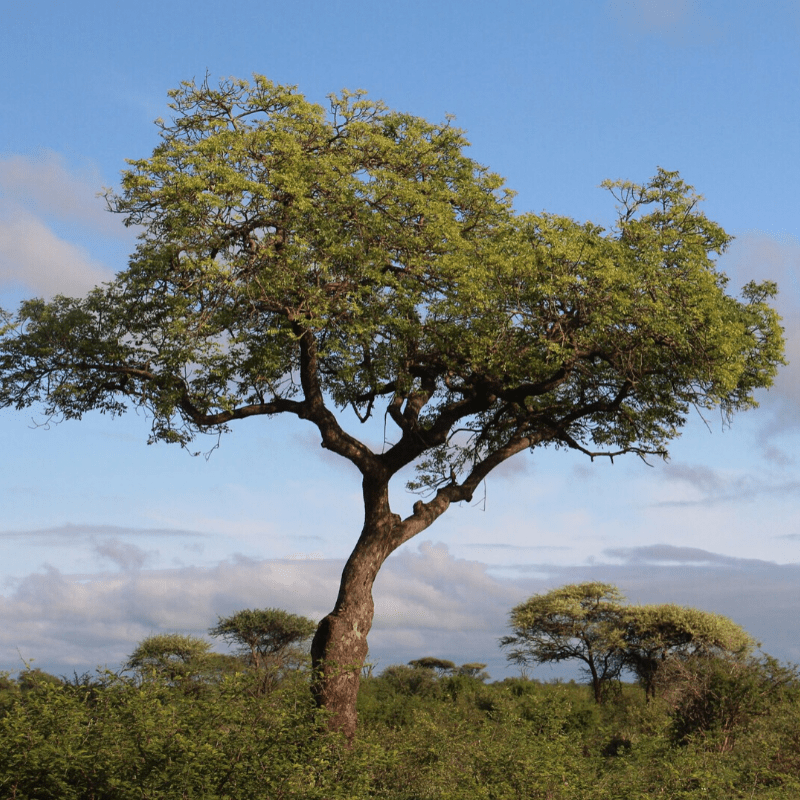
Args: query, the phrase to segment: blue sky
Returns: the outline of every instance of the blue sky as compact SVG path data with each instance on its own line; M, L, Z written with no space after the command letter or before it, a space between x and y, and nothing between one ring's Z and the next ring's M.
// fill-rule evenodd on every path
M77 1L5 4L0 41L5 73L0 93L0 306L12 310L24 296L81 293L124 267L135 238L95 195L105 186L115 187L127 159L147 156L158 141L154 118L168 115L166 92L183 80L264 74L322 103L330 91L361 88L395 108L436 120L453 113L472 143L471 155L505 177L519 210L550 211L607 225L613 218L613 200L598 186L605 177L646 181L660 167L677 170L706 197L705 211L737 238L720 263L736 288L751 278L778 280L791 362L758 408L723 429L719 418L695 419L673 447L671 461L648 468L635 459L593 464L574 454L544 452L519 456L487 481L486 492L472 506L455 508L389 560L375 587L377 615L370 650L380 667L425 655L489 663L493 677L504 675L504 659L496 645L511 607L532 593L591 578L615 583L635 602L677 602L727 614L746 627L776 657L800 661L800 468L798 464L800 385L800 229L795 192L800 180L800 7L796 1L578 0L563 2L250 2L144 2L123 6ZM333 607L339 570L360 529L360 487L355 469L320 450L313 431L298 422L242 420L207 461L165 445L147 447L148 421L133 414L115 421L98 415L44 429L35 411L0 411L0 615L0 670L17 671L23 658L59 673L117 664L149 633L175 630L201 634L222 615L244 607L276 606L318 618ZM392 499L400 513L414 502L399 482Z

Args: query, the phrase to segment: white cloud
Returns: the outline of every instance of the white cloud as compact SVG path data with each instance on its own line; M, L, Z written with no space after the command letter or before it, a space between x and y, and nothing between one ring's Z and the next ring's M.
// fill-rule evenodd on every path
M98 536L110 536L116 539L133 537L134 538L205 538L209 534L176 528L129 528L112 525L65 524L57 527L34 529L0 531L0 541L16 540L24 541L26 545L40 545L51 547L68 542L73 545L77 542L93 541Z
M800 566L732 558L691 548L674 548L664 545L618 550L605 554L610 563L577 566L523 565L503 576L491 574L486 564L453 557L444 546L422 543L418 551L404 550L389 558L375 583L376 615L370 638L371 658L381 668L430 654L458 662L485 661L496 679L506 674L506 661L496 642L505 631L509 609L530 595L567 583L598 579L618 585L632 602L674 602L726 614L763 642L766 651L783 660L799 658L800 621L795 612ZM11 594L0 598L4 626L0 631L0 669L21 669L20 654L42 668L60 674L93 669L97 665L119 666L143 637L155 632L177 631L202 635L222 616L247 607L280 607L318 620L334 606L343 561L314 559L259 561L238 557L205 569L195 567L169 570L139 569L91 576L63 574L53 567L22 579ZM114 554L129 564L131 552Z
M22 284L40 295L48 297L58 293L70 296L79 296L98 284L111 278L112 272L91 257L84 248L61 239L39 219L23 210L2 204L0 208L0 283L11 284Z
M46 297L56 294L81 295L94 286L113 277L112 271L90 254L91 249L124 239L131 239L134 233L125 229L121 217L108 213L103 200L97 197L103 182L95 168L70 169L58 154L46 152L37 157L18 155L0 159L0 285L21 286ZM59 226L68 225L68 239L56 231Z
M15 206L26 208L37 214L72 222L109 236L127 236L120 216L109 213L104 200L97 195L103 190L103 181L98 169L90 166L76 169L68 167L63 157L53 151L45 151L34 157L15 155L0 159L0 195Z

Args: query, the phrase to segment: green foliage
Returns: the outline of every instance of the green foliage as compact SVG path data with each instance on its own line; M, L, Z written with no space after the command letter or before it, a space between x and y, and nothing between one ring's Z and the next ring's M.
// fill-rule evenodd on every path
M151 635L140 642L125 664L125 668L135 670L144 678L153 675L170 681L190 677L201 671L210 657L210 644L205 640L191 635L172 633Z
M411 666L399 665L393 665L386 668L381 674L381 682L395 692L407 695L427 695L436 694L437 681L435 672L431 670L419 669Z
M458 669L458 674L465 675L472 678L476 678L482 681L486 681L490 678L489 674L485 671L487 664L478 662L472 662L461 665Z
M565 586L542 595L534 595L511 611L510 624L514 634L501 637L500 647L511 648L507 656L511 662L525 665L558 662L564 660L577 659L586 665L584 669L593 687L596 701L601 703L610 683L618 678L624 665L622 654L623 641L620 620L622 595L617 588L609 584L593 582Z
M340 743L322 731L306 685L284 686L282 692L260 700L253 698L249 676L240 673L209 686L207 691L190 696L180 690L153 682L138 684L111 675L104 676L92 704L64 686L45 681L23 695L0 721L0 793L5 797L60 800L64 798L111 799L198 797L209 798L353 798L351 790L337 787L335 780L344 773L336 764ZM358 777L351 774L353 788L357 791Z
M624 684L619 695L599 706L585 685L542 683L516 678L489 685L463 674L436 675L434 670L401 666L364 681L358 703L362 726L351 747L325 729L323 714L312 707L306 675L290 672L270 695L260 695L256 672L242 672L200 682L202 690L188 695L177 682L136 681L108 673L62 681L32 669L4 687L7 699L0 714L0 796L28 800L171 800L175 798L311 800L472 800L627 800L631 798L787 800L800 793L800 682L796 671L767 658L734 661L698 655L676 664L685 671L658 676L669 687L649 703L638 688ZM396 679L401 672L427 677L427 690Z
M758 659L744 656L728 657L698 653L685 660L671 660L658 675L658 682L663 687L665 700L672 708L672 733L678 743L684 744L692 737L707 737L717 742L721 751L731 749L737 731L747 727L754 718L763 715L790 690L800 688L800 676L795 669L784 667L768 656Z
M419 685L397 682L397 675L408 667L389 667L377 678L363 682L358 708L363 725L354 747L358 748L363 742L380 743L384 756L373 776L373 796L397 798L491 798L554 797L553 789L564 785L566 767L577 755L565 733L571 705L566 695L539 691L532 683L533 694L524 696L525 708L504 684L489 686L462 673L435 677L433 670L408 670L429 675L425 694L419 692Z
M417 668L435 670L440 675L450 673L456 670L456 666L454 662L447 660L429 656L410 661L409 666Z
M601 702L625 669L634 672L642 684L648 699L655 695L657 675L667 664L700 656L738 658L747 657L756 643L739 625L721 615L671 604L640 606L625 606L624 597L614 585L599 583L584 583L561 587L545 594L533 596L512 610L509 621L514 634L501 637L500 647L511 648L507 659L521 665L536 664L575 659L583 662L597 701Z
M353 408L364 421L381 401L404 437L390 452L392 473L414 461L420 469L415 488L437 489L465 475L470 492L493 466L519 450L548 443L594 454L664 454L692 408L720 407L726 414L754 405L753 390L770 385L783 356L783 334L770 301L777 289L770 283L747 285L740 301L725 293L727 280L714 266L731 238L699 210L700 197L676 173L660 169L648 183L605 182L618 203L618 221L611 230L549 214L516 214L500 178L466 156L465 134L447 122L438 124L389 109L360 92L331 95L327 111L289 87L256 75L253 82L229 80L216 87L186 83L171 93L174 120L159 123L162 139L150 158L130 160L121 195L108 195L109 206L143 231L127 270L83 299L27 300L0 330L0 404L20 408L42 401L48 415L75 419L91 409L121 414L129 401L152 412L152 439L188 444L199 431L220 432L232 421L256 414L293 413L318 425L325 446L360 464L368 456L363 444L343 435L320 403Z
M316 626L313 620L275 608L261 609L243 609L226 618L220 617L217 625L209 630L210 635L223 638L227 643L236 645L239 664L243 663L258 673L258 693L265 694L272 692L289 672L308 668L310 659L307 648L303 646L314 633Z
M752 650L756 643L742 628L726 617L692 608L665 604L659 605L630 607L625 609L622 621L624 628L624 664L635 673L644 686L648 697L654 693L656 676L659 670L668 660L683 660L695 656L745 656Z
M220 637L230 644L237 644L239 653L247 658L250 664L257 668L264 668L268 663L279 661L291 647L308 641L316 629L316 625L311 619L275 608L265 609L244 609L228 617L220 617L217 625L208 631L213 636Z
M18 687L22 692L37 691L47 684L58 686L63 685L64 681L60 678L54 675L45 672L37 668L30 668L29 666L19 674L17 680Z

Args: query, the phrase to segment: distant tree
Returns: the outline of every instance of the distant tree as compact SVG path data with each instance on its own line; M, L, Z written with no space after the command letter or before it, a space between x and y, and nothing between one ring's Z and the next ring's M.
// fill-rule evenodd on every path
M749 655L756 643L743 629L727 617L693 608L669 604L637 606L624 605L624 597L616 586L602 583L583 583L565 586L542 595L535 595L511 611L510 623L514 633L499 640L502 648L511 648L507 659L522 665L578 660L585 664L584 670L590 678L596 701L601 702L609 682L618 679L624 670L635 672L649 699L654 695L657 675L666 663L700 657L742 658Z
M136 670L145 678L150 672L170 682L195 675L202 671L210 654L210 643L204 639L186 634L171 633L150 635L141 641L125 663L125 668Z
M555 663L567 660L578 660L584 663L583 671L589 676L596 703L602 702L612 681L618 679L624 665L624 646L622 618L624 597L615 586L596 581L560 587L545 594L535 595L513 609L510 615L510 625L514 634L505 636L500 641L501 647L509 649L507 660L521 665Z
M440 676L453 672L456 668L455 663L449 660L441 659L434 657L423 657L423 658L412 660L408 662L409 666L416 668L427 669L434 671Z
M238 647L238 652L246 658L254 668L263 669L269 664L276 664L282 661L292 647L307 641L312 637L317 626L311 619L276 608L246 609L239 611L228 617L220 617L218 624L209 630L210 634Z
M438 682L434 670L399 664L387 666L378 677L379 681L393 692L406 695L432 696L438 693Z
M714 657L745 657L752 651L756 643L743 629L727 617L693 608L669 604L626 607L621 617L624 643L624 665L636 674L645 690L647 698L652 697L655 691L655 678L660 668L670 659L685 660L693 656Z
M485 670L487 664L483 663L474 662L461 665L457 670L458 674L465 675L483 681L488 680L490 676Z
M63 679L50 673L45 672L39 668L32 668L28 665L26 669L20 672L17 678L17 685L21 691L27 691L47 685L51 685L60 686L65 684Z
M727 279L715 266L732 237L699 210L699 198L677 173L661 169L645 184L605 182L618 204L617 220L610 229L552 214L517 213L501 178L465 155L468 141L449 121L434 124L347 91L332 97L327 111L290 88L256 75L253 84L235 79L215 86L186 83L171 93L174 120L158 121L162 137L151 157L130 161L120 196L109 194L109 206L142 232L127 269L85 297L25 300L15 316L0 316L0 405L21 409L41 402L48 418L76 419L93 410L121 415L130 403L148 413L152 440L189 445L199 433L218 435L240 420L291 415L315 427L322 447L352 463L360 474L365 519L344 569L335 607L320 623L311 646L316 701L330 710L332 725L354 735L358 686L374 612L372 586L385 559L459 502L470 500L492 470L516 455L544 447L573 449L590 457L664 456L693 409L720 409L724 417L756 405L754 391L770 385L782 359L784 336L771 304L776 285L748 283L738 299L726 292ZM408 487L424 494L401 515L391 508L389 482L415 465L418 473ZM365 423L378 414L395 427L377 450L349 429L355 418Z

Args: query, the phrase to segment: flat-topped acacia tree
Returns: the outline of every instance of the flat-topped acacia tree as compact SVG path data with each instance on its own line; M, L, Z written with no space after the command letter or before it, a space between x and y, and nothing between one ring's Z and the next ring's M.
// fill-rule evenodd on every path
M120 194L108 194L109 206L143 231L126 270L80 299L27 300L6 323L0 343L0 404L19 408L43 402L45 414L71 420L93 409L120 415L130 402L152 415L151 440L188 445L198 432L221 432L244 418L295 415L317 428L322 447L352 462L362 475L364 524L344 569L335 608L320 623L312 644L316 699L333 712L333 724L352 737L356 724L355 701L373 615L372 584L391 552L433 523L453 503L469 500L489 472L512 456L539 447L572 448L589 456L664 455L692 409L720 408L725 415L755 405L753 391L770 384L783 357L782 329L769 301L774 284L747 285L740 301L726 293L726 280L714 263L731 238L698 209L698 198L676 173L660 170L648 184L607 183L618 204L618 221L611 230L559 216L516 213L500 178L466 156L464 134L449 123L437 124L391 110L357 92L332 96L327 110L289 88L255 75L254 82L185 83L171 94L174 119L159 124L162 140L149 158L129 162ZM347 419L366 421L380 413L395 426L394 440L377 453L344 426ZM400 515L389 506L391 477L412 464L418 472L410 487L422 496Z

